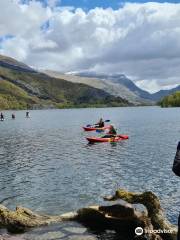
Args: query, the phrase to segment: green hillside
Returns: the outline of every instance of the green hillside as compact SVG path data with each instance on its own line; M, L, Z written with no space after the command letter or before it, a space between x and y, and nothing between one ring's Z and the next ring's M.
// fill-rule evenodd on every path
M159 102L159 105L162 107L180 107L180 91L179 91L175 92L175 93L165 97Z
M24 90L13 84L5 80L1 80L0 83L0 108L3 109L22 109L27 108L27 104L30 105L38 103L38 99L35 97L30 97Z
M89 107L93 106L97 107L116 106L125 106L129 105L128 101L123 99L120 97L115 97L104 91L99 89L94 88L84 84L76 83L69 82L62 79L57 79L35 71L30 68L28 69L26 64L24 70L22 64L18 65L18 62L12 63L12 59L9 63L6 58L5 64L0 57L0 109L14 109L37 108L50 108L54 107L58 108L79 107Z

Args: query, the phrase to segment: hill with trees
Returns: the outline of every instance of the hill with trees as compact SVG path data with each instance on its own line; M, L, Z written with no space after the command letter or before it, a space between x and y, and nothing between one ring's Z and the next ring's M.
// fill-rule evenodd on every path
M160 106L163 107L180 107L180 91L178 91L170 95L163 98L159 103Z

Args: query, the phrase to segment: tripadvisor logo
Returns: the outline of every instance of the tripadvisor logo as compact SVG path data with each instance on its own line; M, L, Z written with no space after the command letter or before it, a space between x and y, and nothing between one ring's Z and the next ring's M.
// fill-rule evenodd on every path
M166 233L171 234L174 232L172 230L168 229L157 229L159 230L151 229L144 229L144 231L142 227L138 227L136 228L135 229L135 233L137 236L141 236L143 233L146 234L153 234L151 233L159 234L163 234L161 233L168 234Z
M138 236L142 235L143 233L143 228L139 227L138 226L135 230L135 234Z

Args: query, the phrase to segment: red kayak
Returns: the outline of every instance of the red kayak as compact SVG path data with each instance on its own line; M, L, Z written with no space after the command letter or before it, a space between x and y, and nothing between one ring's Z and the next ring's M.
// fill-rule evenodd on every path
M110 125L108 125L101 128L99 127L90 127L92 126L88 127L84 127L82 128L86 131L94 131L98 130L99 131L103 131L110 128Z
M103 142L116 142L124 140L127 140L129 137L126 135L117 135L114 137L89 137L85 138L90 142L88 143Z

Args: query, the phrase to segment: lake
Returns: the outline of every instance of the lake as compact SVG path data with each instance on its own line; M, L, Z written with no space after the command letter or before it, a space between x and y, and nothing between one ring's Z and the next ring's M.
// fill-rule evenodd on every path
M0 123L0 200L5 206L13 208L17 205L22 205L36 211L51 214L58 214L78 209L85 206L103 203L102 196L113 193L118 187L127 189L131 191L143 191L148 190L152 191L158 195L165 210L168 218L171 222L176 223L180 208L180 178L176 177L171 170L177 144L180 139L180 108L138 107L128 107L126 108L77 109L57 110L38 110L30 111L30 119L25 119L25 111L14 111L16 115L16 119L12 121L11 116L12 111L4 111L6 120ZM87 133L83 131L82 126L91 123L97 122L100 117L111 120L121 134L129 134L129 140L111 144L107 143L88 145L85 137L89 135L97 135L97 133ZM102 239L110 239L109 234L105 234Z

